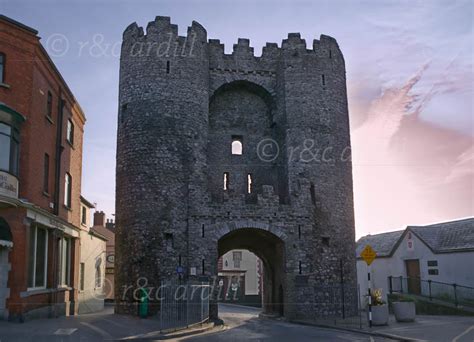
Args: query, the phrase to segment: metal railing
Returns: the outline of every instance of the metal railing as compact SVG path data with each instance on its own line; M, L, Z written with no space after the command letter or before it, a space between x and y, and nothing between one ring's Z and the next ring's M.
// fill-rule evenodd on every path
M360 302L360 291L358 286L343 284L335 284L333 285L318 285L311 288L314 292L309 305L314 307L310 310L321 313L318 317L314 317L309 321L319 324L344 327L348 328L359 329L366 325L366 318ZM297 314L297 320L307 320L306 316Z
M474 287L465 286L454 283L447 283L430 280L424 280L420 278L410 278L389 276L388 279L389 290L390 294L395 293L403 293L422 296L427 298L430 300L439 300L454 304L457 307L461 305L462 306L474 307Z
M161 330L175 329L187 327L194 324L203 323L209 319L209 307L210 287L209 283L185 283L185 284L166 282L162 282L160 289L160 324Z

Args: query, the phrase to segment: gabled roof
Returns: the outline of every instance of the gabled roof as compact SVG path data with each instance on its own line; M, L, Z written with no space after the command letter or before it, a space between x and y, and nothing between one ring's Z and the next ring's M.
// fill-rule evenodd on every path
M364 247L369 243L376 252L378 257L389 257L394 253L401 241L408 231L412 232L435 253L463 252L464 251L474 251L474 217L463 219L433 224L425 226L409 226L404 230L364 236L357 241L356 252L356 257L359 257Z
M474 218L468 218L455 221L434 224L426 226L408 226L407 229L409 229L432 249L436 253L442 253L469 250L474 250Z
M373 235L368 235L361 238L357 241L356 250L356 256L359 257L362 251L366 245L370 245L376 252L378 257L389 256L397 243L404 232L404 230L395 231Z

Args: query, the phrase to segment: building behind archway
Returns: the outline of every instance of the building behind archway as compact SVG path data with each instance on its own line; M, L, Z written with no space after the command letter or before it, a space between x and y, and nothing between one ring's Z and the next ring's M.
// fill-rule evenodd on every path
M138 286L137 280L145 276L149 286L158 286L161 280L182 279L216 281L218 258L227 251L238 248L248 249L260 257L269 270L264 308L290 318L299 315L305 317L332 315L341 308L333 298L326 298L323 289L342 282L355 289L356 285L353 201L349 127L344 59L336 41L324 34L308 48L298 33L291 33L281 44L267 43L260 57L255 56L248 39L239 39L231 54L225 54L223 44L214 39L208 40L206 30L195 21L188 29L186 37L181 37L168 17L158 17L143 30L134 23L125 30L122 43L119 97L116 208L116 312L137 314L136 303L131 290ZM215 304L211 313L217 314Z

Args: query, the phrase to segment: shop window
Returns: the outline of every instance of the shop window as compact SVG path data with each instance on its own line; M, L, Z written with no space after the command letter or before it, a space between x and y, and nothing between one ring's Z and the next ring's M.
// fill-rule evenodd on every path
M29 247L28 274L28 287L32 289L35 288L46 288L47 268L48 231L46 229L35 226L30 226Z

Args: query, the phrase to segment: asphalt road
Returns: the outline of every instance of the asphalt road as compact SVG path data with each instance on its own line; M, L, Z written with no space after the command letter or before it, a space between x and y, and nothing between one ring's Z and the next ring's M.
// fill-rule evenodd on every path
M228 341L276 341L280 342L289 341L294 342L313 341L329 341L333 342L344 341L391 341L391 340L359 334L334 330L288 323L283 321L258 318L259 310L252 308L223 304L219 304L219 316L225 321L225 327L220 331L207 333L197 336L180 339L187 342Z

